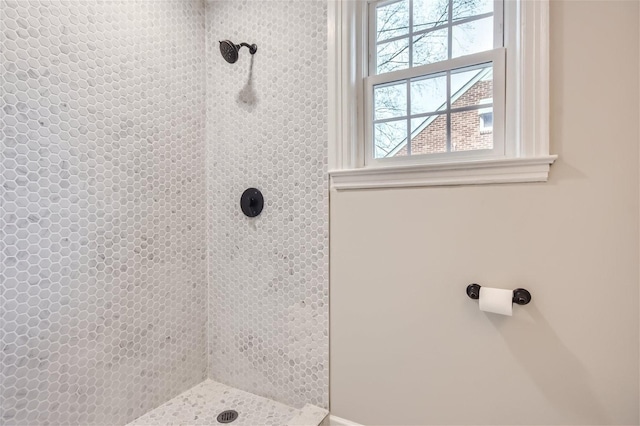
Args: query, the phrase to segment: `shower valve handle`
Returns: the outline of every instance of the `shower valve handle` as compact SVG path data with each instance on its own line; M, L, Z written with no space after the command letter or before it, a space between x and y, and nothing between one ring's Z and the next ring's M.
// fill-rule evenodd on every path
M241 197L240 203L241 209L244 214L249 217L255 217L259 215L262 211L264 206L264 199L261 192L255 188L247 188L243 193Z

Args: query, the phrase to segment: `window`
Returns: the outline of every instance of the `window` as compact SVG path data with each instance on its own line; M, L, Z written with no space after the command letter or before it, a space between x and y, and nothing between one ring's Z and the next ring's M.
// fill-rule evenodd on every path
M418 161L428 162L456 157L494 157L500 155L503 146L501 133L482 135L476 118L481 107L478 102L479 97L494 96L494 88L500 94L498 110L502 111L504 103L504 57L501 13L502 3L489 0L388 0L368 3L368 44L369 58L368 75L365 79L365 164L380 164L404 161L411 156L429 156ZM493 104L481 106L492 111Z
M546 180L550 164L556 159L548 153L548 117L547 22L548 6L545 1L493 0L339 0L330 3L330 134L330 173L336 189L387 186L403 186ZM524 27L520 24L526 18L533 24Z
M493 132L493 107L487 107L487 105L491 105L494 101L491 99L482 99L478 104L482 106L478 110L479 124L480 134L487 134Z

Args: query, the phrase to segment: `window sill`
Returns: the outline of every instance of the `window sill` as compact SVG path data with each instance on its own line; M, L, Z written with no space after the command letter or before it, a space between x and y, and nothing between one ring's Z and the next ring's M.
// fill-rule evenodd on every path
M463 162L421 165L378 167L330 171L331 187L337 190L376 188L463 185L492 184L499 183L547 182L550 166L558 156L551 155L541 157L488 160L479 160Z

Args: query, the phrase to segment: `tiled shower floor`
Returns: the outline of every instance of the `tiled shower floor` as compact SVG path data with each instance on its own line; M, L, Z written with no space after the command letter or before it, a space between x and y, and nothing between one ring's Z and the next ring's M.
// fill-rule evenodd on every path
M315 426L319 424L326 415L328 411L309 405L301 409L296 409L269 399L239 390L210 380L206 380L132 422L127 426L168 426L215 425L219 424L216 419L219 413L225 410L236 410L239 414L238 418L229 425L235 426L269 426L306 425Z

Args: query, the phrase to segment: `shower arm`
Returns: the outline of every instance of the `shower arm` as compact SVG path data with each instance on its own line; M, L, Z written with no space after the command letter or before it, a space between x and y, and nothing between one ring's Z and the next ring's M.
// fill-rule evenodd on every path
M237 45L236 45L238 49L243 46L247 47L249 50L250 54L255 54L257 50L257 45L255 44L249 45L251 44L245 43L244 42Z

